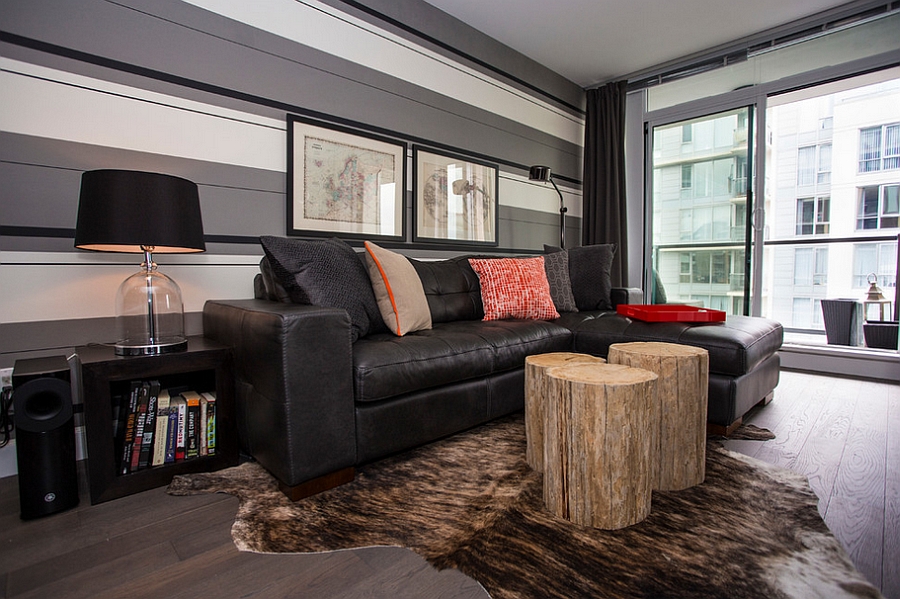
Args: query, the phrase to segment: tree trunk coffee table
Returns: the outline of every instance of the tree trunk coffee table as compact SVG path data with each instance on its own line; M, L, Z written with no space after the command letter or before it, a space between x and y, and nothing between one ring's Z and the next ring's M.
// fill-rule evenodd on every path
M651 371L658 375L657 390L658 403L654 410L654 429L649 432L653 438L654 490L678 491L703 482L705 474L709 360L707 350L691 346L657 342L634 342L611 345L609 349L608 360L610 364L620 364Z
M544 401L544 502L550 513L580 525L612 530L626 527L642 521L650 513L652 484L650 436L646 433L655 426L652 420L657 375L645 370L618 365L588 363L547 368Z
M527 356L525 362L525 417L526 439L526 459L529 466L537 472L543 472L544 435L543 431L545 422L544 405L544 399L546 395L546 371L550 368L580 363L602 364L607 363L605 359L585 354L566 352L554 352Z

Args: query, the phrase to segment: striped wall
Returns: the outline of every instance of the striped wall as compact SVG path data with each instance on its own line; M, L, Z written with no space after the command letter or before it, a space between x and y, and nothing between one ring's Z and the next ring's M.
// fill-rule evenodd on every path
M199 314L207 298L248 298L261 253L257 236L286 234L286 115L293 114L372 132L407 143L470 155L499 165L500 252L534 251L557 240L558 199L552 187L527 181L527 167L547 163L559 177L569 210L568 235L572 244L580 240L583 92L579 87L419 0L183 0L6 0L0 32L0 368L11 366L17 357L57 353L83 343L113 341L114 295L119 283L139 265L136 256L81 252L72 246L81 172L97 168L122 168L164 172L192 179L199 185L208 252L189 256L157 256L159 264L183 287L188 333L201 333ZM411 256L440 257L468 250L414 243L408 229L405 242L393 246ZM407 184L407 222L412 224L411 149Z

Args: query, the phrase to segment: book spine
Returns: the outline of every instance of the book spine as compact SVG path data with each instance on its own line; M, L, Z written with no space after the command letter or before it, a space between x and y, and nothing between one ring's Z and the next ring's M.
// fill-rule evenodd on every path
M152 458L156 425L158 396L160 391L160 385L159 381L154 380L149 382L148 387L148 401L143 432L138 468L144 469L150 466Z
M149 384L143 383L139 390L139 398L135 426L134 441L131 456L130 467L130 471L134 472L138 470L143 437L143 432L149 398Z
M207 400L206 431L206 435L207 455L215 455L216 451L216 398L215 394L209 393L202 394Z
M178 406L170 406L167 417L168 422L165 437L165 451L164 464L170 464L176 462L176 447L178 432L179 410Z
M199 420L200 398L198 394L194 392L186 392L182 394L187 403L187 419L185 437L185 459L191 459L199 456Z
M154 437L153 454L151 466L159 466L165 464L165 455L170 404L168 391L165 389L160 389L157 405L157 411L156 428Z
M200 405L198 426L199 450L199 455L204 456L208 455L207 430L207 422L208 400L202 393L200 399Z
M140 388L140 382L133 381L131 384L131 390L129 394L123 433L123 440L121 446L119 469L119 474L128 474L131 470L131 457L133 448Z
M180 395L172 399L172 403L175 407L177 411L177 424L175 438L175 462L180 461L185 459L185 429L187 417L187 405L184 397Z

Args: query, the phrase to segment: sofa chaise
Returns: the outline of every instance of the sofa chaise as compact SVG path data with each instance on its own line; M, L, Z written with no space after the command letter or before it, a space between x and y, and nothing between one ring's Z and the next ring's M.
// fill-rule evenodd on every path
M458 258L436 261L413 260L366 243L367 251L359 254L339 239L307 241L263 237L266 254L254 284L254 300L208 300L203 311L204 334L234 348L238 428L242 449L272 473L286 494L295 500L353 479L355 466L438 439L524 408L524 362L527 355L559 351L574 351L606 357L610 344L629 341L664 341L704 347L710 353L709 424L728 434L752 406L770 399L779 377L779 350L783 335L781 325L768 319L736 316L715 324L645 323L616 315L616 304L643 302L640 289L610 288L608 272L613 250L608 246L590 246L534 258ZM496 317L496 296L486 302L486 285L496 292L496 282L473 268L505 264L517 269L536 262L543 264L551 290L553 318L501 318L487 321L485 307ZM416 290L419 314L403 306L408 287ZM423 321L411 330L403 330L403 322ZM542 303L529 298L528 306Z

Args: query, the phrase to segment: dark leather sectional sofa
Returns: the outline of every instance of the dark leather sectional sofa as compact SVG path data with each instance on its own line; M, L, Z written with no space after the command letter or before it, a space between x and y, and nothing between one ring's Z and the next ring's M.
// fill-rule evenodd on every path
M731 316L723 323L696 325L681 323L646 323L618 316L614 310L570 312L553 321L519 320L484 321L478 277L463 257L439 262L411 261L423 283L434 327L399 337L387 332L368 334L352 342L350 319L346 310L285 302L287 293L275 292L257 275L255 299L207 302L204 311L204 334L234 348L238 423L242 448L279 479L283 492L296 499L352 479L354 466L443 437L524 408L524 360L527 355L558 351L575 351L606 357L610 344L631 341L664 341L700 346L710 353L709 422L724 431L735 426L752 406L770 397L779 379L779 356L783 333L780 323L761 318ZM642 303L641 290L613 288L611 303Z

